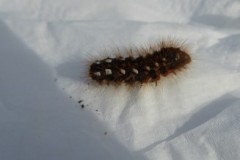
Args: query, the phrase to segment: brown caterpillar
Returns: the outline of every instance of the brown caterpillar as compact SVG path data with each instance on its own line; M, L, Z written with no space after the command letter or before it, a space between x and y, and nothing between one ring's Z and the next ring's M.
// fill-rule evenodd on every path
M117 85L122 83L130 85L137 84L152 83L156 83L160 80L162 76L166 77L170 74L175 74L179 71L185 68L192 61L190 56L184 47L178 45L171 42L163 42L156 45L151 46L147 49L143 49L137 52L137 56L133 57L132 50L130 50L130 55L127 57L117 56L113 58L108 57L103 59L97 60L90 64L89 71L89 75L91 79L101 84L105 83L106 84L112 84Z

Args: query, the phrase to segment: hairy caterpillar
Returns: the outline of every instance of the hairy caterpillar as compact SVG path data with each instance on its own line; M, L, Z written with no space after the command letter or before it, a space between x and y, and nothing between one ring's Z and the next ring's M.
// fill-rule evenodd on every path
M156 83L160 80L162 76L165 77L171 74L175 74L179 71L185 68L191 62L191 58L187 50L183 46L176 43L168 42L164 41L155 45L151 45L147 48L140 49L133 51L132 49L128 50L128 56L126 57L119 55L115 57L108 57L96 60L90 64L89 69L89 77L93 80L100 84L110 84L117 85L123 83L129 85L149 83Z

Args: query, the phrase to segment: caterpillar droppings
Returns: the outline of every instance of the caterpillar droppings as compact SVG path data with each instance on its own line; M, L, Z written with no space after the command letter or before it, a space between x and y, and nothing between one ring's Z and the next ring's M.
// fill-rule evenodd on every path
M115 58L109 57L103 58L95 61L90 64L89 69L89 77L93 80L100 84L109 84L118 85L123 83L129 85L149 83L157 83L162 77L166 77L170 74L175 74L179 71L185 68L191 62L191 58L189 54L184 47L178 45L173 43L163 42L156 45L150 46L149 48L137 50L135 54L137 56L133 56L132 49L128 51L130 53L127 57L119 56L113 57Z

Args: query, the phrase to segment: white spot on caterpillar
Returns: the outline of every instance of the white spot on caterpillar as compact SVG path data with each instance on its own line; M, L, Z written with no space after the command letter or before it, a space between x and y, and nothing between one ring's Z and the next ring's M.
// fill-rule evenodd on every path
M97 64L98 64L102 63L99 61L94 62Z
M150 71L152 69L148 66L146 66L146 70Z
M101 76L101 73L99 72L94 72L93 74L97 76Z
M105 69L105 74L107 75L111 75L112 74L112 70L110 69Z
M162 61L164 61L165 63L166 60L165 56L164 58L163 56Z
M139 73L137 69L134 68L132 69L133 73L138 74Z
M159 67L159 63L155 62L155 66L158 67Z
M110 63L112 62L112 59L111 58L107 58L105 61L105 62Z
M177 54L175 58L175 62L176 61L180 58L179 54Z
M120 72L125 75L126 73L126 71L124 69L120 69Z

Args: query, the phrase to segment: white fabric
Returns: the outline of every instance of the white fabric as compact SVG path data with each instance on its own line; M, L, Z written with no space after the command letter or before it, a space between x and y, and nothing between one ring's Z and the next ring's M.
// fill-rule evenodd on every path
M10 159L61 160L71 159L76 160L109 159L124 160L128 159L145 160L201 160L206 159L217 160L221 159L232 160L240 159L240 43L240 1L236 0L147 0L127 0L58 0L54 1L34 0L0 0L0 147L0 160ZM189 69L175 77L160 80L157 86L144 86L140 89L133 88L89 85L85 82L88 60L107 56L119 51L124 55L124 49L130 47L142 47L168 37L185 41L189 45L189 49L193 58L193 62Z

